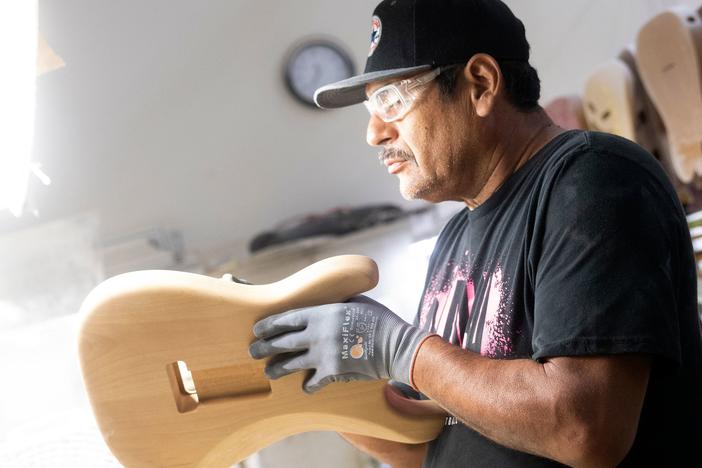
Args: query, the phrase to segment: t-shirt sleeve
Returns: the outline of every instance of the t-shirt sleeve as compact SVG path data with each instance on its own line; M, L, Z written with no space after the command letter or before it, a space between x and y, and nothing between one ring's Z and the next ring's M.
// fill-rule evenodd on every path
M588 150L563 160L553 173L540 201L542 208L535 221L534 247L528 261L534 289L534 332L532 342L534 360L557 356L633 353L652 354L680 362L677 305L683 235L684 215L678 203L671 197L672 189L650 167L623 156Z

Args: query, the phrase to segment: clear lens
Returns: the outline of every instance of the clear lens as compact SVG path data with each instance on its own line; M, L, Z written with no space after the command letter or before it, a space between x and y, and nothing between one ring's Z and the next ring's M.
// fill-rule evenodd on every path
M373 97L373 105L376 109L379 116L384 120L388 121L398 118L402 113L405 107L405 101L397 88L393 86L388 86L379 90Z
M391 84L383 87L375 91L365 103L366 107L371 113L376 115L386 122L391 122L401 118L408 112L410 107L416 98L416 94L419 89L435 78L440 73L440 69L436 68L430 72L417 78L407 79L395 84Z

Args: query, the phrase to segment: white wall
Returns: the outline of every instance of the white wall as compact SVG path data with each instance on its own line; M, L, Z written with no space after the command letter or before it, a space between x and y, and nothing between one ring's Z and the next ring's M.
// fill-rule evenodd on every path
M295 42L306 36L330 35L351 49L356 58L364 56L371 1L333 2L320 0L299 2L221 1L198 2L162 0L113 2L68 0L59 2L41 1L41 29L68 64L66 68L40 79L35 158L42 162L55 183L49 187L33 186L32 197L44 220L86 210L98 211L102 220L102 234L107 237L155 225L167 225L183 230L188 247L206 249L244 239L284 218L343 205L389 201L401 202L395 184L376 163L375 152L364 144L366 111L361 107L339 112L322 112L299 106L288 94L282 79L283 58ZM29 219L14 223L8 216L0 217L0 229L9 230L34 221Z

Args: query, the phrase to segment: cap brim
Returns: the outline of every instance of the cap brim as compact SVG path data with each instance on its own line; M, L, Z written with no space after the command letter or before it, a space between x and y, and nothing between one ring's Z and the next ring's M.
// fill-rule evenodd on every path
M421 71L431 69L432 65L423 65L413 67L380 71L363 74L321 87L315 93L314 100L318 107L327 109L344 107L360 103L367 99L365 91L366 85L373 82L399 77Z

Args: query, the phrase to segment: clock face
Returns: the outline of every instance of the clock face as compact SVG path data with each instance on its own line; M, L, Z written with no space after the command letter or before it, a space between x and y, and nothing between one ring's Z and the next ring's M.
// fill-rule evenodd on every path
M304 103L314 106L313 96L316 90L325 85L348 78L354 75L354 66L348 54L331 42L322 41L306 42L294 50L288 61L286 71L286 79L288 86L294 95Z

